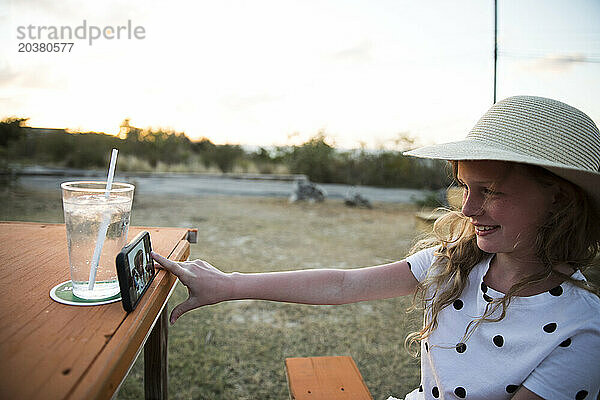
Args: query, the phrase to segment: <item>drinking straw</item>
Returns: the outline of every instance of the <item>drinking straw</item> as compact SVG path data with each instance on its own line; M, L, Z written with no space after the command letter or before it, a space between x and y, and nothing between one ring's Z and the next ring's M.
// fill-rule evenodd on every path
M110 212L105 210L99 230L95 248L92 259L89 278L88 290L93 290L95 282L100 256L110 222ZM105 199L108 201L113 182L118 150L116 149L112 149L111 159L110 163L105 192Z

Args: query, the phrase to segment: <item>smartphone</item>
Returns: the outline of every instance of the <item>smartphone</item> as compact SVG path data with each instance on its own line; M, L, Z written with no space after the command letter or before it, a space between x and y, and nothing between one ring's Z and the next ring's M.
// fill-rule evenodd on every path
M122 304L125 311L130 312L134 310L142 297L153 280L156 274L153 260L151 256L151 246L150 235L146 230L139 234L127 245L120 251L116 258L116 264L122 300Z

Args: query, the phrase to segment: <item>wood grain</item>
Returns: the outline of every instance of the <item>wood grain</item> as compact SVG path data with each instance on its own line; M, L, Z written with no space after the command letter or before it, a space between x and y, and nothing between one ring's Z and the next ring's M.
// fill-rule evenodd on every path
M353 359L348 356L334 356L330 357L314 357L286 358L285 364L291 400L369 400L373 399Z
M0 398L20 399L43 398L51 399L110 398L122 380L157 317L165 305L177 278L165 271L160 271L135 311L129 314L125 313L120 302L99 306L70 306L57 303L50 299L49 290L56 285L70 279L64 224L7 223L1 222L0 227L0 292L2 296L0 307L0 354L3 364L3 372L0 376ZM154 250L175 259L184 259L190 250L181 241L187 236L187 228L151 228L131 227L129 234L130 239L143 229L150 231Z

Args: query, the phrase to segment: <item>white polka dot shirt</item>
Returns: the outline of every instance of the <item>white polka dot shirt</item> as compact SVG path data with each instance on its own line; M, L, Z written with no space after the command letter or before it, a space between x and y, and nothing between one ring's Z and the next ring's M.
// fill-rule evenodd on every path
M483 284L483 278L489 267L491 256L475 266L470 274L468 283L459 299L438 314L438 327L421 345L421 386L406 396L406 400L419 399L510 399L516 390L522 385L545 399L585 399L594 400L598 394L600 383L600 298L567 282L549 291L528 297L516 297L511 301L504 319L498 322L481 323L468 340L462 339L468 324L484 313L487 303L504 295ZM416 279L422 282L434 260L433 249L427 249L406 258ZM575 279L585 279L579 271L571 277Z

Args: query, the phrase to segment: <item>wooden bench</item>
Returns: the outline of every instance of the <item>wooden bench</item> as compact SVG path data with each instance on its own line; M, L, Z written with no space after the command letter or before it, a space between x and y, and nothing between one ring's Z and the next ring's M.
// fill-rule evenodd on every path
M371 395L353 359L348 356L334 356L330 357L287 358L285 362L288 385L291 400L374 400Z

